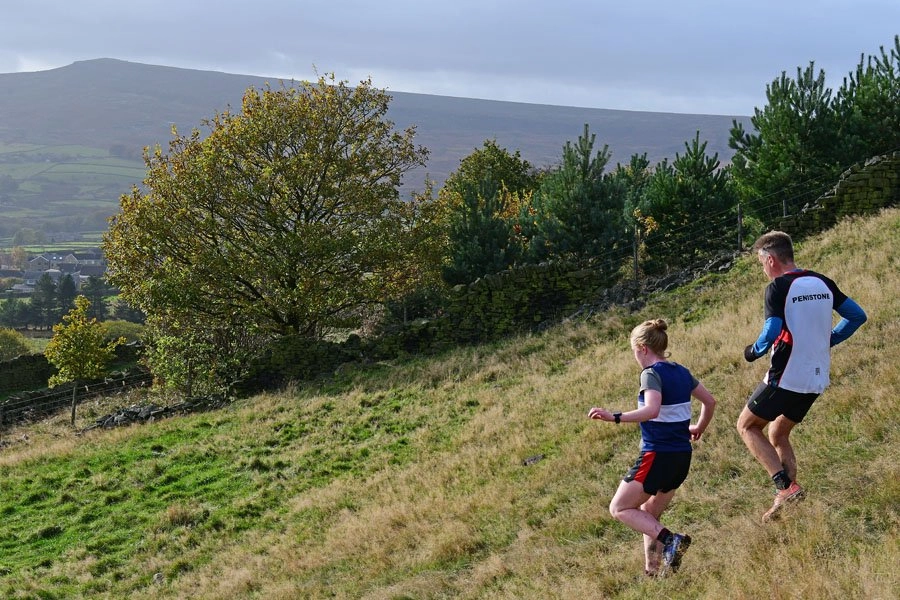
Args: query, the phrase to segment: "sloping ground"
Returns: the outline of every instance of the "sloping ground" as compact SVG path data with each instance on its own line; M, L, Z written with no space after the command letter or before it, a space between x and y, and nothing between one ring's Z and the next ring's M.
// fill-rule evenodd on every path
M771 504L771 485L762 468L747 453L733 426L747 396L762 376L766 362L744 363L741 349L756 337L762 322L762 293L766 280L753 257L746 257L730 272L652 299L640 314L618 312L487 347L461 349L438 358L377 365L364 372L345 373L326 387L302 388L256 397L220 411L76 438L52 422L8 434L14 443L0 452L0 596L12 598L711 598L893 598L900 587L898 528L900 472L897 459L900 368L893 359L900 334L900 209L871 218L850 220L800 246L798 265L826 272L869 313L869 322L849 341L834 349L833 383L794 434L801 480L809 495L774 524L762 525L759 516ZM695 539L678 574L663 580L644 579L640 536L610 518L606 508L618 481L637 455L638 428L588 421L587 410L594 405L626 410L634 405L639 370L628 348L627 333L639 320L659 316L669 319L672 359L687 364L719 400L718 414L696 450L692 472L663 521L673 530L689 532Z

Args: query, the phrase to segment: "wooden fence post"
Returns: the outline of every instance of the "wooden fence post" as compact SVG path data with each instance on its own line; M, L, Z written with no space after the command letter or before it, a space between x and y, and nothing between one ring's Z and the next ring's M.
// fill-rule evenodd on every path
M634 279L636 283L639 278L639 246L640 230L636 225L633 243L633 265Z
M71 406L71 424L74 429L75 426L76 415L77 391L78 387L77 385L77 381L73 381L72 405Z

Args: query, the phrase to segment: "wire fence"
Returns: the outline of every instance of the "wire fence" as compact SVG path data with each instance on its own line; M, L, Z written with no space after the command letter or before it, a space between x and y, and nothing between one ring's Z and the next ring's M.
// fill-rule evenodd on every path
M81 384L67 384L56 387L15 394L0 402L0 431L18 423L37 420L67 407L74 407L88 399L124 393L137 388L150 386L153 379L152 374L142 369L134 369L119 375L109 377L101 381L88 382Z
M835 186L834 177L822 175L724 210L704 213L694 222L668 231L664 239L651 235L642 240L637 234L632 248L618 248L598 258L604 263L622 265L632 262L632 277L637 280L642 278L638 245L642 244L644 253L664 263L668 271L675 271L704 264L717 255L728 253L740 254L755 240L748 238L764 231L754 231L754 227L768 230L774 227L783 219L793 216L804 217L807 210ZM693 255L697 258L693 262L687 259ZM672 257L681 257L680 261Z

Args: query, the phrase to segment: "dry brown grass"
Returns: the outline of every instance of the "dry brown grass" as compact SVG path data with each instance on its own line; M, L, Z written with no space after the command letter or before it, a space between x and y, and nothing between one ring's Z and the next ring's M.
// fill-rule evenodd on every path
M773 527L758 522L771 496L764 472L747 454L733 427L737 415L764 368L763 361L747 367L739 351L754 336L760 323L762 275L725 284L709 293L730 295L718 310L694 325L681 325L677 315L670 315L673 358L692 367L720 400L718 413L698 452L693 471L666 520L673 527L689 529L697 539L679 576L663 581L643 581L639 537L611 522L605 508L617 480L635 453L636 431L586 421L587 407L596 404L625 408L633 404L636 368L627 350L626 331L616 340L591 343L591 324L568 325L543 339L526 338L491 351L465 350L423 366L415 377L428 388L436 419L442 402L477 401L479 410L444 450L427 451L411 465L380 471L364 481L348 480L291 499L284 535L237 544L216 565L184 577L178 587L200 597L226 597L231 593L270 598L324 597L399 598L600 598L604 597L797 598L889 598L898 588L897 501L899 476L891 448L897 441L897 366L884 351L900 334L897 253L869 253L864 248L891 228L887 250L898 247L898 211L890 211L879 219L851 221L800 249L798 263L830 273L870 314L865 330L835 351L834 383L796 433L801 474L812 496ZM327 516L314 536L295 531L289 513L314 507ZM546 458L530 468L521 466L522 458L541 452ZM869 445L873 460L861 460L852 453L861 444ZM345 497L354 499L354 509L335 509Z
M259 597L465 598L682 597L724 598L889 598L897 588L897 534L898 471L892 452L875 450L876 459L859 461L852 452L861 440L890 447L897 441L896 398L897 366L883 353L887 342L898 339L900 328L896 292L900 287L896 252L867 253L870 240L885 236L882 228L892 229L886 251L897 247L897 210L878 219L849 222L800 249L799 263L830 273L871 315L863 332L835 351L834 384L796 434L801 470L812 496L777 526L762 526L757 519L771 497L764 472L746 453L732 426L745 398L761 376L764 364L743 365L739 350L758 330L763 279L739 281L714 292L732 295L718 311L693 326L678 326L678 315L663 315L672 320L673 358L691 366L720 399L718 415L697 452L696 466L667 521L692 531L697 541L679 577L664 581L641 580L639 537L612 524L604 509L619 476L634 453L635 432L586 422L583 415L591 404L627 407L632 403L635 372L624 338L590 345L590 325L575 325L552 333L551 355L521 352L535 341L525 339L485 356L469 350L426 366L427 378L437 390L474 396L481 408L447 451L430 453L406 468L384 471L365 482L344 481L313 497L295 497L293 506L333 506L336 498L354 496L358 508L334 513L316 543L297 547L289 534L275 541L261 571ZM490 552L479 552L487 531L503 523L516 534ZM308 574L341 564L354 584ZM549 457L526 471L520 465L521 459L542 449ZM846 517L846 506L858 505L864 521L875 519L874 527ZM834 431L838 412L850 414L843 431ZM459 567L428 569L429 564L452 564L455 559ZM243 564L247 556L238 548L233 564ZM510 385L490 385L505 378L516 381ZM861 536L859 526L872 529Z

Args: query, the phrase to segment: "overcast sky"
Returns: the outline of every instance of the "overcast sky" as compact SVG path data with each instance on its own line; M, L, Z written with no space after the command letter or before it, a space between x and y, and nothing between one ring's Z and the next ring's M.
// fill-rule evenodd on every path
M878 54L881 46L889 50L900 29L900 0L761 0L737 2L729 0L443 0L81 0L4 0L0 6L0 73L46 70L89 59L113 58L143 63L287 79L314 79L316 70L355 83L371 75L375 87L398 91L568 106L706 114L748 115L766 104L765 86L785 70L791 77L813 60L835 90L863 55Z

